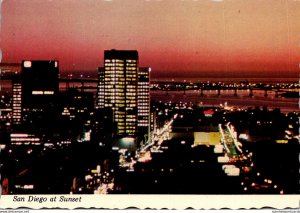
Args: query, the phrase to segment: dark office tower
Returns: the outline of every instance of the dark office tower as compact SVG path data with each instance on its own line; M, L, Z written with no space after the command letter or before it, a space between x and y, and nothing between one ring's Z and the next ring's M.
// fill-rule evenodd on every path
M122 137L131 137L136 138L137 134L138 116L138 77L138 51L120 50L106 50L104 53L104 68L99 68L98 100L98 108L112 108L114 121L117 125L117 136Z
M116 126L114 122L113 121L113 113L111 108L99 108L95 110L92 122L92 129L91 140L95 143L99 144L99 146L104 147L111 148L113 139L114 139L114 135L116 131Z
M58 73L59 73L58 65L58 61L52 60L54 61L22 61L22 65L21 69L22 73L22 81L21 79L22 87L22 119L23 123L28 125L28 127L33 129L37 128L37 129L45 127L51 127L54 121L57 117L55 113L57 112L57 102L56 100L59 89Z
M94 108L94 104L93 93L85 92L78 91L77 89L70 89L65 92L60 92L59 96L60 114L61 131L61 136L67 140L71 141L76 139L77 142L90 141L91 119L91 114Z

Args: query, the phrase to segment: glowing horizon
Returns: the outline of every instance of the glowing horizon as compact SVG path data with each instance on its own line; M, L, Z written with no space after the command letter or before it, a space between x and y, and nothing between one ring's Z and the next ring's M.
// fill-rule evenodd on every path
M267 0L246 2L241 0L232 1L228 0L220 1L200 0L113 0L109 1L99 0L75 1L63 0L13 0L2 2L1 44L2 56L2 62L11 63L24 60L55 59L60 61L60 70L63 72L67 70L96 70L98 66L103 66L103 58L104 50L116 49L133 50L139 50L140 67L151 67L156 74L166 75L163 71L178 70L178 74L184 72L188 75L204 72L227 72L238 73L250 71L269 74L282 71L292 73L298 73L300 54L299 48L300 36L300 2L292 0L280 1Z

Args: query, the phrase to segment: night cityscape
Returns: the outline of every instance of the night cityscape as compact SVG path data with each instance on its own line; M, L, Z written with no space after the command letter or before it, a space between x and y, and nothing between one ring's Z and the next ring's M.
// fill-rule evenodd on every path
M243 61L230 56L222 48L224 58L214 65L210 65L210 59L218 56L209 56L199 64L195 63L185 64L185 56L181 55L172 56L164 53L166 49L159 50L149 44L149 52L153 51L153 58L149 59L147 45L132 45L128 39L123 45L110 41L102 48L97 60L85 57L84 49L81 57L56 54L56 50L47 54L39 47L17 52L17 57L3 51L3 59L0 65L0 145L1 195L36 194L207 194L213 195L266 194L299 194L299 143L300 139L299 126L300 117L299 100L299 58L293 54L294 49L288 48L283 63L272 57L273 64L264 63L265 58L259 59L243 56L250 61L244 64L234 64L231 60ZM237 8L224 2L218 7L218 11L223 11L223 20L228 20L224 17L225 5L232 10ZM3 6L7 10L14 8L26 10L27 6L17 6L12 3L7 3ZM197 58L178 41L177 50ZM189 1L177 1L176 8L190 8ZM100 1L99 5L110 8L115 2ZM289 16L295 14L292 3L288 1ZM125 35L133 39L139 38L139 31L133 35ZM221 41L226 36L220 23ZM113 38L104 36L99 39L101 43ZM290 21L290 32L294 34L294 22ZM11 22L17 26L20 23L12 18ZM1 27L8 33L8 28L5 24ZM160 63L156 60L160 57L166 57ZM33 1L31 6L42 7ZM167 1L160 3L165 6L171 3ZM56 31L60 38L60 33L67 29ZM291 45L283 42L279 46ZM47 4L61 4L55 1ZM109 32L113 35L116 29ZM262 51L263 47L255 47Z

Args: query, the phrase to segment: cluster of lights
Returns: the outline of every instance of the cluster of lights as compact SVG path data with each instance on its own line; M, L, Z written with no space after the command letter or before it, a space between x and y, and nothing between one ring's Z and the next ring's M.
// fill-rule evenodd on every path
M54 93L54 91L34 91L36 90L32 91L32 95L53 95Z

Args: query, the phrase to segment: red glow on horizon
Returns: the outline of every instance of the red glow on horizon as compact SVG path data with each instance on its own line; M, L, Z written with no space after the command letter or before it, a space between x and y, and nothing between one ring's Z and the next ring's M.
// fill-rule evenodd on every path
M80 1L54 0L50 1L20 0L2 2L2 16L1 47L3 54L3 62L19 62L25 59L33 60L50 59L60 60L60 70L94 70L103 65L103 52L107 49L115 49L138 50L140 57L140 66L150 66L156 72L170 71L169 70L194 73L208 71L242 72L246 71L261 72L298 72L300 54L299 50L300 16L300 4L291 0L284 2L275 2L271 0L246 2L239 0L233 2L225 0L221 2L205 1L179 1L174 0L154 1L122 0L107 1L99 0Z

